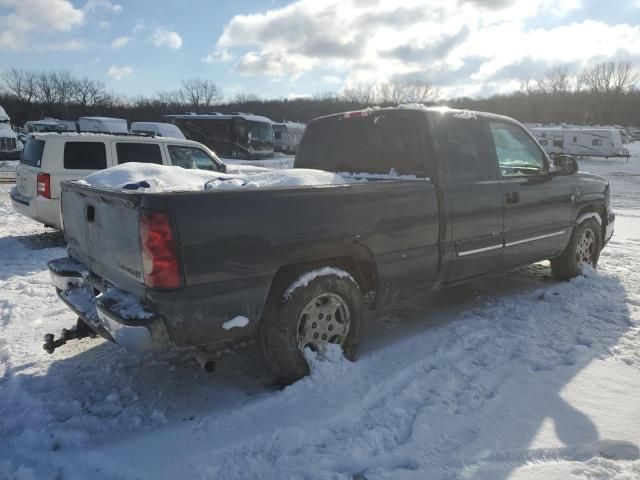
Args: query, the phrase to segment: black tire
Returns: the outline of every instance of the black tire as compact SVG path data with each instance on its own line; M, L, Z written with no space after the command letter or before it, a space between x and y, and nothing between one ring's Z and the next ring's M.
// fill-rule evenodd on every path
M593 218L589 218L574 227L569 243L561 255L551 260L551 267L553 275L556 279L566 280L577 276L582 273L582 265L586 263L596 268L600 253L603 246L601 225ZM585 255L584 243L586 237L591 239L593 247L587 249L589 255Z
M295 289L288 298L283 298L293 281L280 283L273 288L259 328L258 337L266 362L281 384L287 385L309 374L309 366L299 345L299 331L302 314L313 300L324 295L334 295L340 298L348 308L349 326L345 338L341 341L344 356L351 361L355 360L361 337L363 302L363 296L357 284L351 277L331 274L317 277L304 286Z

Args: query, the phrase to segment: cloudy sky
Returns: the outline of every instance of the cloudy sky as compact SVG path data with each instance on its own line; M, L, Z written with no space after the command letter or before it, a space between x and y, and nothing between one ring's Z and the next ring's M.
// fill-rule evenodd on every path
M576 69L608 59L632 60L640 67L640 0L441 0L415 1L361 0L240 1L213 0L0 0L0 68L64 69L105 82L109 90L130 95L152 95L155 91L177 89L182 78L207 77L218 83L228 98L245 91L267 98L305 95L338 90L350 85L395 79L426 79L439 86L443 96L471 95L476 96L516 89L526 78L535 78L554 65L567 64Z

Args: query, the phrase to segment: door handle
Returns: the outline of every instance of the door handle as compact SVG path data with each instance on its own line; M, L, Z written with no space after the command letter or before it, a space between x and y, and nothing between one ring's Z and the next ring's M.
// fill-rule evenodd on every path
M519 193L517 192L509 192L505 194L505 203L510 204L515 204L519 203Z

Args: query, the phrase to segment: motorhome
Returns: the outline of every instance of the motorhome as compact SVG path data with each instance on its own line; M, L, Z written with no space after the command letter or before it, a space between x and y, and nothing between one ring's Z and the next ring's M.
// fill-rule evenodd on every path
M266 117L245 113L234 112L230 114L215 113L202 115L197 114L167 115L163 117L176 125L188 139L200 142L216 152L218 156L231 159L256 160L274 157L273 121Z
M19 160L22 144L18 139L17 136L11 127L10 118L4 109L0 105L0 160Z
M124 119L105 117L79 117L79 130L83 132L122 133L128 133L127 121Z
M283 123L274 123L272 127L274 136L274 151L290 154L295 154L305 129L306 125L302 123L292 122L285 122Z
M152 122L131 122L131 133L140 133L172 138L185 139L184 135L176 125L170 123Z
M579 156L606 157L629 157L629 151L624 147L619 129L615 128L609 128L550 126L528 126L529 130L536 138L545 151L552 156L560 154Z

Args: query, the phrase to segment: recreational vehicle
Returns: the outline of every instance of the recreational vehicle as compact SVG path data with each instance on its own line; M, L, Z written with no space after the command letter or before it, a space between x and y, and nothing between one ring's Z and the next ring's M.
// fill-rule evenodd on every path
M20 158L21 144L11 127L10 118L2 107L0 105L0 160L17 160Z
M148 134L156 136L181 139L185 139L184 135L176 125L170 123L150 122L133 122L131 125L131 133L139 133Z
M305 129L306 124L293 122L287 122L283 123L273 123L274 145L274 151L290 154L295 154Z
M603 128L548 126L529 127L530 132L535 136L539 143L550 156L564 154L577 156L612 157L629 157L629 151L623 147L622 137L619 130L615 128Z
M196 114L174 115L166 115L164 118L176 125L188 139L198 141L215 151L217 155L224 158L248 160L257 160L274 157L274 149L272 121L266 117L243 113L222 114L216 113L203 115Z
M105 117L80 117L79 122L79 130L82 132L92 132L115 133L128 133L127 121L124 119Z

